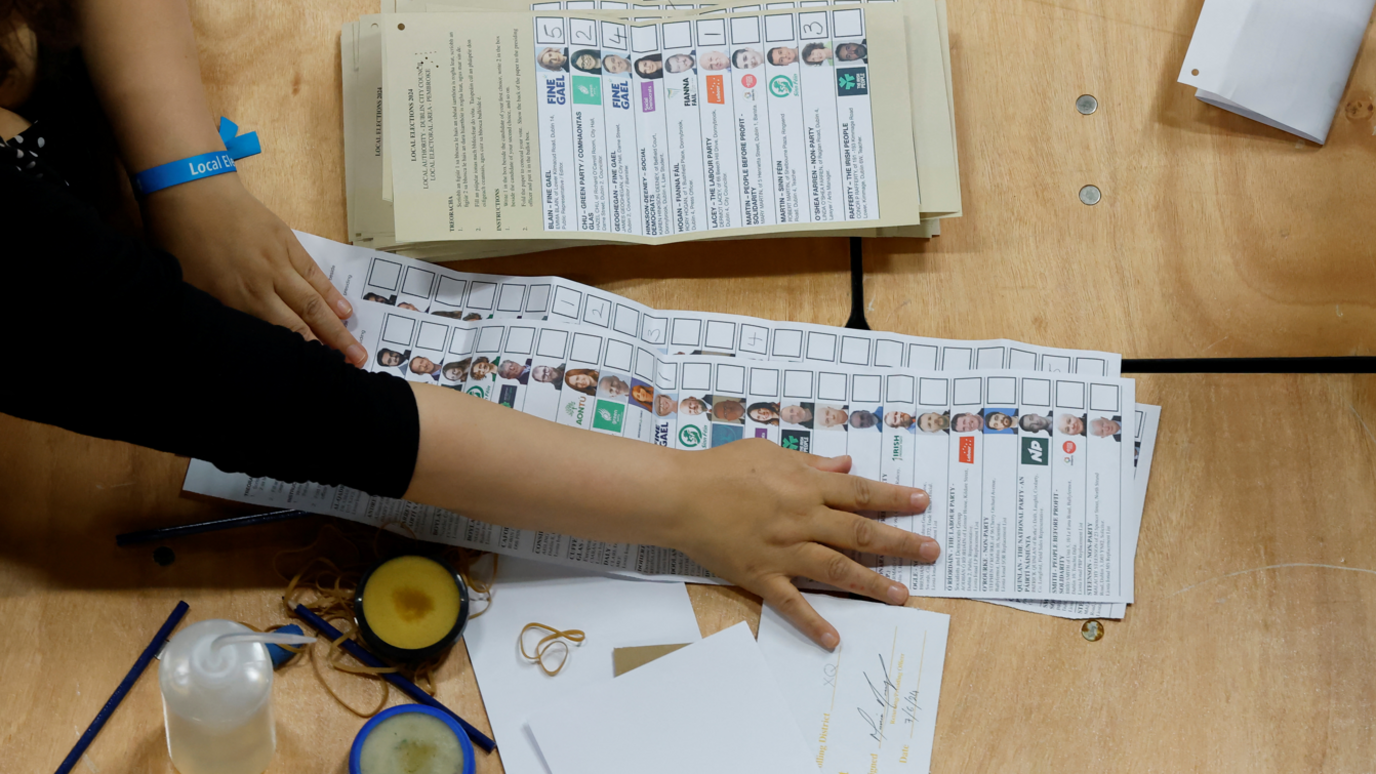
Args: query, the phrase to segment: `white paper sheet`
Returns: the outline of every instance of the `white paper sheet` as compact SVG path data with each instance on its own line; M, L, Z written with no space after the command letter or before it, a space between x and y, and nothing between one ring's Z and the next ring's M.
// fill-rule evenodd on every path
M847 774L851 772L884 772L888 774L926 774L929 770L950 616L933 612L807 593L808 602L839 630L842 644L832 653L815 645L770 607L764 607L760 623L758 644L808 742L815 762L822 774Z
M505 558L501 559L491 609L470 622L464 638L505 770L514 774L547 771L524 725L530 711L566 696L578 696L584 688L612 678L612 651L618 647L697 642L701 637L690 601L683 583L639 583L533 561ZM540 622L561 629L581 629L587 634L584 643L572 648L563 669L552 678L518 653L517 638L526 623ZM527 636L528 648L538 640L533 633ZM551 653L550 666L558 659Z
M1320 144L1325 142L1370 19L1376 0L1207 0L1201 12L1178 81L1196 87L1198 99Z
M530 728L551 771L560 774L701 774L705 772L749 772L753 774L798 774L815 770L807 745L746 623L741 623L688 647L677 651L612 680L605 681L534 712L529 719Z

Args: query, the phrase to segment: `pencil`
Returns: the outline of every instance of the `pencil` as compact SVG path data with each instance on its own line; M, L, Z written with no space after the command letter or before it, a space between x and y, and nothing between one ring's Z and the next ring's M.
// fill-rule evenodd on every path
M265 513L234 517L172 527L149 529L116 535L117 546L126 546L160 541L173 538L261 524L271 523L299 518L312 515L302 510L285 509Z
M495 742L426 692L398 673L386 673L381 676L418 702L442 711L454 718L465 730L472 741L486 752L492 752L496 747ZM339 631L314 613L299 603L295 608L295 613L329 639L336 640L343 636ZM348 638L340 643L344 650L368 667L381 668L389 666Z
M71 751L56 770L56 774L68 774L83 754L125 696L166 642L171 632L179 623L189 608L186 602L180 600L170 615L91 723Z

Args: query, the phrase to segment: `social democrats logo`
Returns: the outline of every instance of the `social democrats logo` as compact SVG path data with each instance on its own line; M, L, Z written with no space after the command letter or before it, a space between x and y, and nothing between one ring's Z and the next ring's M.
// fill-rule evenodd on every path
M679 440L681 445L686 448L695 448L701 446L704 440L704 435L701 429L693 425L687 425L679 430Z
M573 104L601 105L601 79L597 77L581 76L573 76Z
M769 91L773 96L782 98L787 97L794 93L795 87L794 79L787 75L775 75L769 82Z
M1045 466L1049 464L1049 456L1048 439L1032 437L1022 437L1021 462L1025 465L1036 465Z
M745 88L753 88L757 83L756 77L752 74L745 74L740 81Z
M548 105L562 105L566 104L566 84L563 75L554 78L546 80L546 100Z
M862 67L852 67L848 68L836 68L838 96L853 96L864 95L868 93L868 80L867 69Z

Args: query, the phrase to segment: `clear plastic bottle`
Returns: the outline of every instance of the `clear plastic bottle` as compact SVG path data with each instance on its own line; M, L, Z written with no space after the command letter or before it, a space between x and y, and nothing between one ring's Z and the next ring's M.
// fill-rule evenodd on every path
M314 637L256 633L241 624L215 618L190 625L170 640L160 660L159 673L169 753L179 774L261 774L268 766L275 750L275 731L271 703L273 666L264 643L302 644L314 641Z

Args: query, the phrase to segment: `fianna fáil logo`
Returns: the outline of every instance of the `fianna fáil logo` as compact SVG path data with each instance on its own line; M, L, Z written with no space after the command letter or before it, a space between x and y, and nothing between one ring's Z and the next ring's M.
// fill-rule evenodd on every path
M842 97L864 95L868 94L868 78L867 69L863 67L850 67L848 68L837 68L836 72L837 78L837 94Z
M696 448L702 445L704 440L704 435L701 429L693 425L687 425L680 429L678 436L681 445L686 448Z
M787 97L794 93L795 87L794 79L787 75L777 75L770 79L768 86L769 91L773 96L782 98Z

